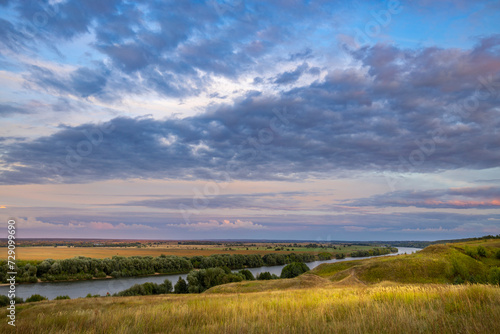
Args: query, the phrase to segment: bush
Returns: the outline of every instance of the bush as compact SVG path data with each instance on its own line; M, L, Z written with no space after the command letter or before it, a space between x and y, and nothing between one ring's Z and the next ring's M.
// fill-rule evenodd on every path
M6 306L10 304L10 300L7 296L3 295L0 295L0 307Z
M166 292L164 293L171 293L173 289L173 286L171 281L167 279L165 279L162 285L163 285Z
M65 296L58 296L53 300L60 300L69 299L71 298L67 295L63 295Z
M96 273L94 276L94 277L99 278L105 278L107 276L106 273L105 273L101 271L101 272Z
M258 280L267 280L278 279L279 277L277 275L269 273L270 272L263 272L259 274L258 274L256 278Z
M86 298L90 298L101 297L99 294L93 295L90 293L89 292L86 296Z
M467 246L466 245L465 250L466 255L470 256L471 257L476 259L477 257L477 252L473 249Z
M181 277L179 277L179 279L175 285L174 288L174 293L179 294L184 294L189 292L188 289L188 287L186 281Z
M293 262L293 263L286 265L283 269L281 273L281 278L293 278L298 276L310 270L308 266L304 263L300 262Z
M499 259L500 259L500 251L499 249L496 253L496 258Z
M114 271L109 275L112 276L114 278L118 278L122 277L122 273L118 271Z
M336 259L343 259L345 258L345 254L343 253L338 253L335 255Z
M245 280L255 280L255 278L253 274L247 269L242 269L244 270L240 270L239 273L245 277Z
M116 294L118 296L130 296L145 295L149 295L166 294L172 292L172 283L167 279L165 279L163 284L159 284L148 282L141 284L136 284L129 288L125 290L121 291Z
M6 306L10 305L11 299L4 295L0 295L0 307ZM18 297L17 297L14 299L16 304L20 304L23 303L23 299Z
M35 294L31 296L27 299L26 298L26 302L37 302L45 300L47 300L49 299L45 297L38 294Z
M320 261L325 260L330 260L332 258L332 254L327 252L323 252L318 254L318 258Z
M477 249L477 254L481 257L486 257L487 253L485 248L482 246L478 246Z
M488 277L489 279L489 283L494 284L500 285L500 267L494 267L490 268Z
M190 272L187 277L188 283L188 291L191 293L199 293L203 292L211 287L232 282L239 282L245 279L245 276L239 273L226 273L225 269L219 268L208 268Z

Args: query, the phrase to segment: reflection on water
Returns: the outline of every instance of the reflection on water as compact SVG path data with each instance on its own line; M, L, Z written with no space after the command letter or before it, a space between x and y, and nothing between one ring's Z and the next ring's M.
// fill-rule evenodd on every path
M180 276L186 280L187 274L178 274L176 275L162 275L142 277L133 277L113 279L99 280L64 282L52 282L29 284L20 284L16 286L16 296L25 299L34 294L40 294L50 299L54 298L61 295L67 295L71 298L85 297L89 292L93 295L98 294L103 296L107 293L113 294L128 288L135 284L140 284L148 282L161 283L168 278L174 285ZM279 266L275 266L252 268L248 268L254 276L262 272L269 272L279 276L284 265ZM362 257L360 258L349 258L338 260L335 259L323 261L317 261L306 263L311 270L322 263L330 263L369 258L370 257ZM418 248L398 247L398 253L390 254L385 256L397 255L406 253L409 254L421 250ZM8 291L7 285L0 287L0 294L7 295Z

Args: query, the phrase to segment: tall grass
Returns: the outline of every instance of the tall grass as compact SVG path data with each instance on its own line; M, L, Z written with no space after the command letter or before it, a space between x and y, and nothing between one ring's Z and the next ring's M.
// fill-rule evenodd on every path
M500 333L500 287L484 285L428 285L419 285L319 288L238 294L173 295L134 297L109 297L39 302L25 305L19 308L17 314L17 332L23 333L320 333ZM0 332L8 333L8 326L4 320L0 325ZM5 310L1 310L1 318L6 319Z

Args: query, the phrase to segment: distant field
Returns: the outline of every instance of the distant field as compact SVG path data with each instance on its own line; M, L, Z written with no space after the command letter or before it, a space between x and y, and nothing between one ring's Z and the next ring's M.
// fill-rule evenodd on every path
M270 292L187 295L160 295L156 296L83 298L72 300L48 301L18 305L16 317L16 330L20 333L187 333L297 333L303 334L317 333L500 333L500 288L486 285L402 285L398 286L386 286L323 288L319 287L296 290L278 290ZM0 316L4 321L0 322L0 332L9 333L12 329L7 325L6 310L1 308Z
M364 250L373 248L373 246L356 246L344 247L340 250L331 248L325 249L320 248L292 247L285 247L284 250L277 251L273 249L266 249L266 246L256 247L234 246L228 251L228 247L214 246L202 246L170 245L172 246L148 247L144 248L130 247L68 247L64 246L54 247L49 246L39 247L18 247L16 250L17 258L21 260L42 260L50 258L55 259L62 259L71 258L77 256L83 256L95 258L105 258L117 255L122 256L151 256L170 255L185 256L189 257L198 255L205 256L216 254L256 254L263 255L271 253L297 253L310 252L315 253L328 252L333 254L338 253L347 253L357 250ZM6 253L6 247L2 251Z

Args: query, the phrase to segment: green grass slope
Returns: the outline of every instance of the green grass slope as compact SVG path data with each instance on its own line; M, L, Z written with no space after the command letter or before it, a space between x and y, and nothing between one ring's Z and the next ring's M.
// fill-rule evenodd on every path
M462 283L466 282L477 283L496 283L494 273L500 265L500 260L497 255L500 250L500 242L496 240L486 240L477 242L439 245L432 245L419 252L412 254L362 260L358 260L329 264L322 264L310 272L334 282L355 282L368 284L389 281L400 283Z
M213 287L203 293L209 294L224 293L237 293L258 292L280 290L301 289L319 287L327 287L333 284L332 282L319 276L306 273L295 278L289 279L263 280L247 281L225 284Z

